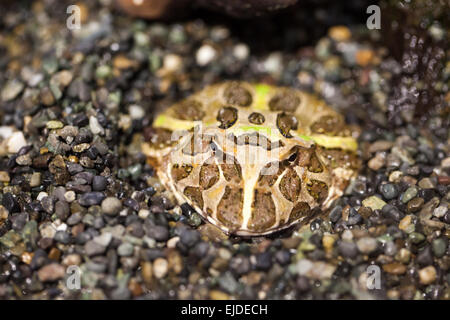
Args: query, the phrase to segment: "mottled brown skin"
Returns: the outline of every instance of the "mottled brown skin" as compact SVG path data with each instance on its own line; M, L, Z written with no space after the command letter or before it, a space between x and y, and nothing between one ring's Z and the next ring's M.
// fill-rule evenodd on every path
M355 174L359 163L355 153L356 143L341 116L312 95L296 90L242 82L227 82L208 87L171 107L157 118L147 138L149 142L143 145L143 151L156 166L158 175L164 185L172 191L180 203L187 202L197 210L205 219L221 228L224 232L246 236L267 234L290 226L296 223L309 221L321 209L327 208L333 200L341 195L349 180ZM184 135L174 143L161 143L162 136L167 139L167 131L173 131L184 128ZM200 123L203 127L203 131L197 131ZM251 161L256 154L259 161Z

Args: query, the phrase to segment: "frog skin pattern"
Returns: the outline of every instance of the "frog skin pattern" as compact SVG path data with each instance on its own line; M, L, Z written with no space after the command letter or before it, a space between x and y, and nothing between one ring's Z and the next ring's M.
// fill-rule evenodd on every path
M307 223L320 212L329 207L333 200L341 196L349 181L357 172L359 161L356 155L357 145L355 134L345 122L342 116L310 93L290 88L233 81L209 86L172 106L157 116L152 125L146 132L146 142L142 144L142 150L156 170L158 176L165 187L171 190L180 204L187 202L206 220L227 233L242 236L254 236L270 234L298 223Z

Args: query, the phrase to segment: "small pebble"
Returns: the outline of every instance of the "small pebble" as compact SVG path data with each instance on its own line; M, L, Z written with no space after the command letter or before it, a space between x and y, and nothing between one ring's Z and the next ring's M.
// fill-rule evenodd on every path
M114 197L106 197L101 203L102 212L107 215L114 216L118 214L121 211L122 207L122 202L118 199Z
M428 285L432 283L436 280L437 274L436 270L434 266L429 266L419 270L419 277L420 283L424 285Z

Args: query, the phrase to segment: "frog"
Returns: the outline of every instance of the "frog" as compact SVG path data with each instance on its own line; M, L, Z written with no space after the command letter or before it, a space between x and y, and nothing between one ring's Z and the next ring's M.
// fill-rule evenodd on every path
M227 81L220 83L212 84L176 103L155 116L152 125L145 129L142 151L163 185L172 193L179 204L187 203L208 223L215 225L228 235L248 237L268 235L298 225L305 225L329 208L334 201L343 195L349 181L355 177L359 168L357 132L351 125L347 124L343 115L336 111L313 93L290 87L240 81Z

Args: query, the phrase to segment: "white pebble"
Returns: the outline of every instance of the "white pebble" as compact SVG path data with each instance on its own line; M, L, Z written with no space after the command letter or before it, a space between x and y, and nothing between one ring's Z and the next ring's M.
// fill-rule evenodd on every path
M140 209L138 213L138 216L143 219L146 219L150 213L151 212L147 209Z
M163 68L168 72L174 72L179 70L182 66L182 59L180 56L173 54L169 54L165 56L163 62Z
M216 55L216 50L210 45L204 45L198 49L196 53L196 61L199 66L205 66L207 65L215 59Z
M239 60L246 60L249 55L249 47L245 44L237 44L233 49L233 56Z
M352 231L348 230L344 230L346 231L343 231L342 236L341 235L342 240L351 241L353 239L353 235Z
M144 117L145 116L145 112L143 108L141 106L137 105L130 105L129 108L129 113L131 118L134 119L140 119Z
M95 135L102 134L104 133L104 129L99 123L96 117L94 116L90 116L89 121L89 125L91 132Z
M178 236L172 238L167 241L167 247L170 248L175 248L177 244L180 239Z
M71 202L72 202L76 199L76 195L74 191L70 190L70 191L65 192L64 197L66 201L70 203Z
M56 227L56 230L59 231L66 231L68 226L66 225L68 224L62 223Z
M263 63L264 70L272 74L281 73L282 69L282 57L280 53L279 52L275 52L275 53L270 54Z
M442 205L434 209L433 214L435 216L439 218L443 217L446 213L448 209L445 205Z
M168 269L168 261L163 258L158 258L154 261L153 265L153 269L155 277L159 279L163 278L167 273Z
M44 198L48 196L48 193L43 191L39 193L36 199L39 201L40 201Z
M13 133L13 127L9 126L0 126L0 137L3 137L1 138L6 139L10 137Z
M27 143L23 134L21 131L17 131L12 134L8 139L7 144L7 152L10 153L16 153L23 147L27 145Z

